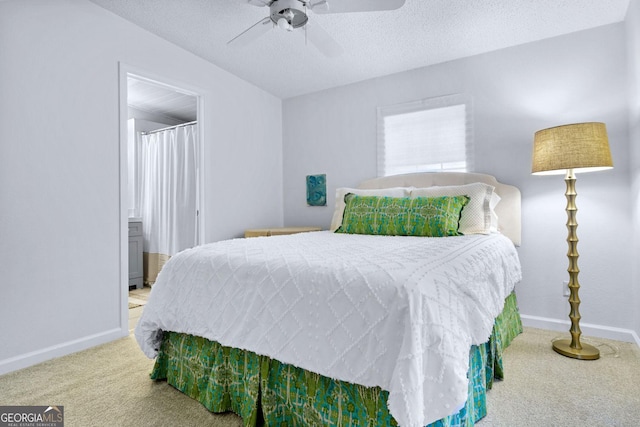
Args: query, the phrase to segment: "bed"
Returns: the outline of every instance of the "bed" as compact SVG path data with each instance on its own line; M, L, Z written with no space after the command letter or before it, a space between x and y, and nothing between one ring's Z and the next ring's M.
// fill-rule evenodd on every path
M495 378L503 378L502 351L522 330L514 289L522 274L515 246L520 245L520 191L488 175L465 173L429 173L392 176L365 181L357 188L336 190L336 206L330 230L284 236L226 240L187 250L173 257L160 274L134 333L143 353L157 360L151 378L165 381L201 403L212 412L232 411L241 416L245 425L458 426L474 424L486 414L485 394Z

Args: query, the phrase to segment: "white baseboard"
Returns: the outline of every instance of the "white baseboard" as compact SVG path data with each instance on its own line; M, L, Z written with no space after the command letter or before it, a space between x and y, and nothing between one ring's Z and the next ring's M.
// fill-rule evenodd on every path
M640 338L636 332L632 330L585 323L580 323L580 327L582 335L634 343L640 347ZM563 332L568 332L570 328L571 324L569 320L562 320L521 314L521 318L524 326Z
M4 360L0 360L0 375L15 371L21 369L52 359L74 353L127 336L129 331L126 329L117 328L64 343L10 358Z

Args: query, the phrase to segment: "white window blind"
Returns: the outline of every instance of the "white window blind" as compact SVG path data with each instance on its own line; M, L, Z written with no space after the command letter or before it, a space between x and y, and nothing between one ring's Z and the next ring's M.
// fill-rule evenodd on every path
M378 108L378 176L383 176L419 172L454 171L473 171L473 136L471 119L472 115L470 99L463 95L449 95L441 97L403 104Z

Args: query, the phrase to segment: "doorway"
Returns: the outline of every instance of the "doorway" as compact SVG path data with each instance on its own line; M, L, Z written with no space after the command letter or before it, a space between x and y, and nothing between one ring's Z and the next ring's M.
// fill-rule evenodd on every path
M131 332L142 312L146 298L157 274L167 260L181 250L203 243L204 229L202 220L203 181L202 154L202 126L199 119L203 99L199 91L182 84L163 79L121 64L120 77L120 153L121 251L121 278L122 302L121 326ZM169 179L176 174L175 167L181 176L186 176L190 179L173 182ZM180 202L171 202L171 194L181 194ZM189 204L184 204L185 194L189 200ZM174 207L162 210L161 205Z

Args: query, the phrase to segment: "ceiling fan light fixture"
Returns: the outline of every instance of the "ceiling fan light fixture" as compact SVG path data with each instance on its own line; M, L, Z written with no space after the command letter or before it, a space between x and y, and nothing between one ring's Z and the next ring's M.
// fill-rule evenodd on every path
M278 19L277 24L277 25L280 29L288 31L292 31L294 29L293 28L286 18L282 17Z
M307 23L308 19L305 8L305 3L300 0L275 0L270 6L270 18L275 24L279 26L279 21L284 18L293 29L301 27Z
M245 46L267 32L275 26L292 33L294 29L304 28L305 45L307 40L323 54L328 57L336 57L344 53L342 48L320 24L314 23L308 29L307 25L309 18L307 11L318 13L328 13L332 14L339 13L377 11L393 10L402 6L406 0L242 0L254 6L269 7L269 16L262 19L226 43L235 47L241 47Z

